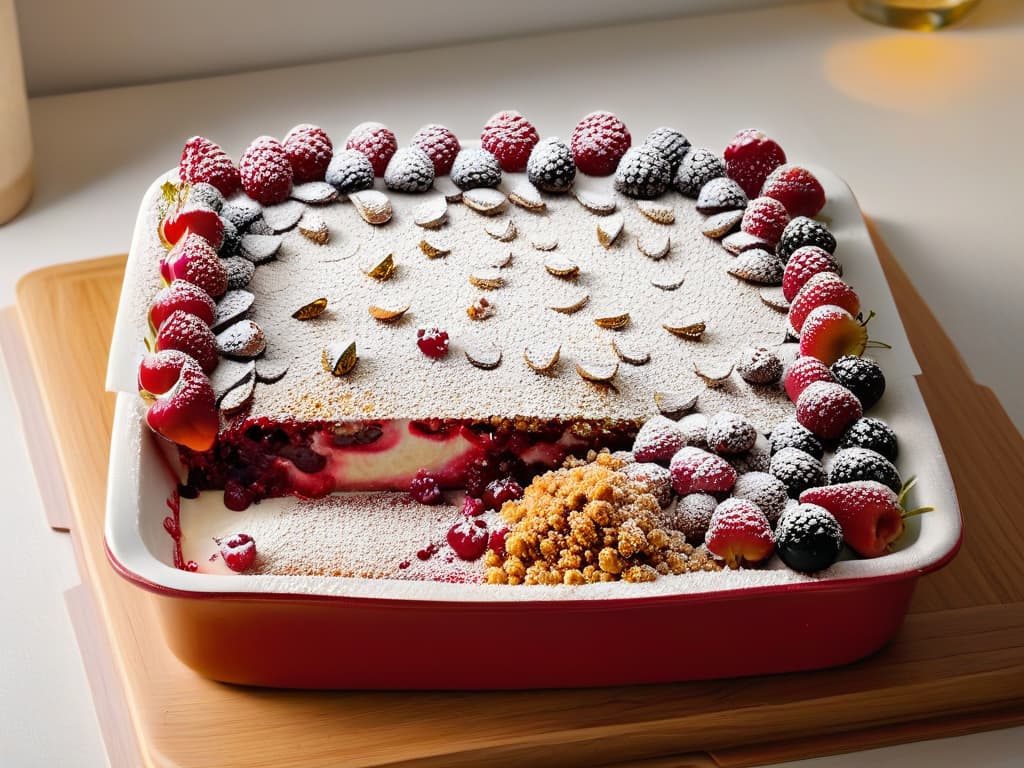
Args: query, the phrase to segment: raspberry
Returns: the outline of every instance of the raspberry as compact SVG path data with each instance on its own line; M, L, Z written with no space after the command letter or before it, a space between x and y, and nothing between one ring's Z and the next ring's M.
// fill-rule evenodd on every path
M183 238L167 253L161 264L161 275L169 283L177 279L182 279L197 286L216 299L227 291L227 271L213 248L201 235L190 233Z
M510 530L507 525L503 525L491 531L488 543L488 549L496 553L499 557L504 558L507 556L506 543L507 536Z
M677 451L686 444L684 435L677 423L664 416L659 415L653 417L646 421L638 432L633 445L633 452L636 462L669 462Z
M252 537L244 533L237 533L218 541L220 552L225 563L232 571L243 572L252 567L256 557L256 547Z
M373 122L364 122L353 128L346 140L345 148L357 150L362 153L370 160L375 176L383 176L388 163L398 148L396 137L392 131L381 123Z
M241 183L238 170L227 154L215 143L201 136L194 136L185 143L179 165L179 179L185 184L208 183L214 186L225 196L230 196L237 192Z
M846 387L856 395L865 412L877 403L885 392L886 382L884 374L878 363L871 359L857 356L847 355L840 358L830 366L830 370L836 382Z
M444 126L436 124L429 124L421 127L411 138L410 145L424 151L433 163L436 177L450 172L454 160L461 148L459 140L451 130Z
M487 509L482 500L469 495L464 498L461 514L467 517L475 517L480 515L487 511Z
M840 450L835 454L830 465L828 481L830 485L867 480L878 482L888 487L898 494L901 490L903 485L899 472L891 461L875 451L865 448L853 447Z
M503 111L495 114L486 123L481 134L481 146L496 157L502 169L509 172L520 172L525 169L532 150L539 140L539 135L534 126L519 113L515 111Z
M181 310L201 318L208 326L213 322L216 306L213 300L207 292L192 283L182 280L174 280L170 285L160 290L154 298L153 303L150 309L149 319L154 329L158 329L173 312Z
M432 187L434 180L434 168L432 160L423 150L413 147L408 147L396 151L389 162L384 174L384 181L389 189L411 193L425 192Z
M780 146L758 129L747 129L739 132L724 152L727 175L739 183L749 198L754 198L758 196L766 179L775 168L786 162L786 155Z
M576 167L569 147L557 137L548 137L537 143L530 156L527 165L528 180L540 190L553 193L565 192L571 187L576 175Z
M843 546L843 533L839 523L831 512L817 504L800 504L783 515L776 528L776 544L779 557L788 567L801 572L811 572L823 570L835 562Z
M488 151L480 148L473 147L461 150L455 159L450 174L452 182L462 190L485 187L497 187L501 180L501 167L496 157Z
M264 205L272 205L286 201L291 193L293 172L284 147L280 142L270 136L261 136L254 140L242 155L239 165L242 187L250 197Z
M333 145L327 133L320 127L309 124L300 124L290 130L282 142L293 171L294 181L300 183L323 180L333 153Z
M347 194L371 188L374 182L374 169L369 159L362 152L352 149L346 149L334 155L325 173L325 181L333 186L342 194Z
M898 439L893 429L880 419L869 417L864 417L853 423L842 436L838 444L839 449L854 447L860 447L872 450L884 456L891 461L895 461L898 454Z
M834 378L828 366L816 358L810 357L802 357L793 362L786 371L784 385L790 400L795 403L800 395L811 383L819 381L833 382Z
M727 454L732 455L746 452L752 448L757 438L757 430L746 418L738 414L726 411L722 411L710 417L707 430L708 449L718 454Z
M660 127L653 130L645 139L644 144L658 152L669 164L671 169L674 173L690 148L690 142L683 134L676 130L668 127Z
M705 538L705 544L710 552L726 562L732 570L745 565L755 565L763 562L771 556L775 549L774 539L769 521L755 503L746 500L731 498L719 504L712 515Z
M770 437L770 451L772 455L785 448L796 448L820 460L824 453L824 447L816 436L793 418L780 422L772 431Z
M859 297L853 288L832 272L821 272L810 277L802 287L792 302L788 314L790 327L798 333L802 332L804 324L810 313L821 306L830 305L842 308L855 317L860 311Z
M436 359L441 358L448 354L449 338L448 333L437 328L432 327L430 328L421 328L417 330L417 344L421 351L427 356Z
M485 489L481 500L486 509L493 510L500 510L503 504L508 501L513 501L522 498L524 490L513 478L502 478L490 482Z
M847 427L863 415L863 411L860 402L851 391L839 384L819 381L811 384L801 393L796 403L796 418L804 426L823 440L834 440L839 438Z
M698 492L707 492L712 493L729 491L735 482L737 474L734 468L723 458L696 447L684 447L673 456L669 468L672 475L673 489L680 495Z
M814 357L829 365L845 355L860 356L865 350L868 340L865 323L840 306L827 304L814 308L807 316L803 323L799 338L799 351L802 356Z
M436 478L424 469L420 469L409 483L409 493L412 498L421 504L430 505L439 504L442 500L442 494L440 486Z
M841 267L832 255L822 248L812 245L799 247L789 258L784 269L782 289L786 301L792 302L807 282L816 275L823 272L830 272L837 275L841 275Z
M198 362L204 373L209 374L217 366L219 358L215 336L203 319L185 311L177 310L170 315L161 325L157 333L155 346L158 351L169 350L177 350L185 353Z
M473 561L482 556L488 547L489 538L486 521L478 518L469 519L463 518L454 524L447 533L446 538L448 543L460 559L467 561Z
M707 148L697 147L689 151L682 159L674 175L672 183L674 188L683 195L696 199L704 185L713 179L725 176L726 169L724 160Z
M741 231L766 241L773 247L778 243L783 231L790 220L785 208L780 202L769 197L759 197L750 201L745 209L741 224Z
M797 498L801 492L809 488L821 486L826 483L825 471L820 461L812 456L796 448L783 448L772 457L769 469L770 474L776 477L786 486L788 494L791 498Z
M639 199L652 199L661 195L666 190L671 179L671 170L668 164L658 152L646 147L638 147L628 150L622 158L616 171L614 182L615 189L631 197Z
M783 232L777 247L777 252L780 257L788 261L797 249L810 245L816 246L830 254L834 254L837 246L836 240L824 224L804 216L795 216L790 220Z
M819 181L806 169L793 165L782 165L772 171L765 181L761 191L762 195L779 200L785 207L791 216L803 216L812 217L819 213L826 203L825 192Z
M571 136L570 145L575 163L581 172L593 176L608 176L616 170L620 160L631 146L631 135L624 123L612 113L604 111L595 111L582 118L575 127Z

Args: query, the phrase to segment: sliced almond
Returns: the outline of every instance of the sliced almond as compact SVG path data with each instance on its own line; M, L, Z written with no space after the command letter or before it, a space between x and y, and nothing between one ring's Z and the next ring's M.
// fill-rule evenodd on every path
M739 226L743 216L743 210L736 210L732 211L727 211L709 216L704 222L701 230L704 235L710 238L719 239L730 233Z
M393 255L389 253L382 258L372 260L363 265L362 271L369 277L382 282L390 279L394 274L397 268L394 262Z
M297 228L302 235L311 241L318 244L323 245L327 243L329 239L329 230L327 224L320 215L311 211L306 211L298 223Z
M510 192L508 197L511 202L520 207L534 212L544 210L546 205L539 192L533 184L525 180L518 183Z
M482 187L463 191L462 202L469 207L485 215L494 215L505 208L507 201L505 195L496 189L488 187Z
M755 284L776 286L781 285L785 267L780 257L766 250L758 248L741 253L728 269L729 274Z
M524 359L528 366L535 371L540 372L549 372L558 363L560 356L561 345L551 342L537 342L527 347L523 352Z
M274 235L275 232L263 219L261 215L251 223L248 228L248 234L265 236Z
M371 317L382 322L388 323L397 321L407 312L410 307L408 303L398 303L389 306L375 305L371 305L368 310Z
M256 357L265 350L266 342L262 329L252 320L244 319L228 327L216 336L217 349L222 354L229 357L248 358Z
M227 291L217 303L213 321L210 326L214 332L218 331L242 317L253 306L255 295L246 290L237 289Z
M575 367L578 374L585 380L596 383L608 383L614 378L618 370L618 362L614 361L603 362L593 361L577 361Z
M257 381L268 384L276 383L282 379L287 373L289 369L289 364L284 361L277 361L261 358L255 361L255 372Z
M219 361L218 365L210 375L209 379L215 395L215 399L218 404L227 393L244 382L246 378L255 376L255 364L253 360L242 362L225 358Z
M224 394L219 403L220 410L227 416L233 416L246 410L250 405L252 401L256 379L254 371L240 383Z
M495 305L485 297L481 296L474 301L467 309L467 316L472 320L477 321L481 321L493 316L495 312Z
M322 181L314 181L293 186L291 193L291 197L296 200L309 204L314 204L318 205L332 202L338 198L338 191L331 185Z
M263 221L276 233L281 233L294 227L299 221L306 209L305 204L296 200L288 200L280 204L269 206L263 208Z
M512 219L508 218L500 221L493 221L488 223L485 227L485 232L493 238L501 242L510 242L516 238L518 231Z
M601 215L605 215L615 212L617 205L615 199L612 195L603 193L589 191L576 187L574 191L575 196L578 201L583 207L592 212Z
M500 288L505 285L505 279L497 269L485 269L472 273L469 277L469 282L476 287L485 290L492 290Z
M594 323L603 328L616 330L624 328L630 322L630 314L627 312L617 312L603 315L594 318Z
M351 340L330 345L322 351L321 364L325 370L335 376L344 376L354 368L357 358L356 342Z
M486 262L485 267L488 269L503 269L510 266L513 261L513 255L511 251L506 251L493 258Z
M667 233L646 233L637 239L637 246L639 251L646 256L654 260L659 260L663 258L668 254L671 247L671 240Z
M547 308L563 314L573 314L586 306L589 301L590 296L585 290L580 292L571 294L556 301Z
M448 203L444 195L435 195L414 207L413 212L414 223L422 228L434 229L443 225L447 218L448 210Z
M496 368L500 365L502 358L502 353L500 348L496 345L492 343L484 341L472 341L464 348L464 353L468 361L476 367L486 370L490 370Z
M723 364L705 363L700 364L694 361L693 365L695 374L710 388L715 389L720 388L730 377L733 371L733 364L727 366Z
M247 234L242 237L240 245L241 255L256 265L264 264L275 257L283 241L280 235Z
M637 366L643 365L649 362L650 358L650 354L647 349L635 340L614 338L611 344L613 350L620 360L629 364Z
M667 320L661 326L674 335L691 340L700 340L706 329L706 324L704 321L690 318L679 318Z
M450 176L436 176L434 183L434 189L442 195L448 203L454 203L459 202L462 198L463 191L459 188L451 181Z
M579 266L569 258L557 255L552 255L547 258L544 265L547 272L554 276L558 277L571 279L577 277L580 271Z
M322 314L326 310L328 303L328 298L322 297L304 305L291 314L292 318L303 321L315 318Z
M741 231L730 234L721 240L722 246L729 252L736 255L751 249L769 249L772 247L770 243L762 238Z
M685 275L680 272L675 272L666 274L651 280L651 285L661 290L668 291L672 291L677 289L682 286L685 281Z
M781 287L765 287L760 289L759 294L762 302L773 309L783 313L787 313L790 307L790 302L786 300Z
M436 258L448 255L452 249L451 243L448 238L438 234L431 234L420 241L419 246L421 251L429 258Z
M670 418L677 418L690 411L696 406L699 394L695 391L688 391L668 390L666 391L656 391L653 397L659 412Z
M670 206L656 200L637 200L636 205L637 209L647 218L657 223L669 225L675 223L675 210Z
M622 232L624 225L624 217L620 214L613 214L598 223L596 228L598 241L606 249L611 247Z
M392 218L393 210L391 203L386 195L376 190L363 190L349 195L349 199L361 217L368 223L375 225L380 225L388 222Z

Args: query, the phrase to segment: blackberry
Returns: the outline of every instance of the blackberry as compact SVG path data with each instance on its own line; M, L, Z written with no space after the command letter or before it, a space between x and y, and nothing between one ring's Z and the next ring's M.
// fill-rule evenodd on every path
M347 149L334 154L325 174L325 181L333 186L342 194L347 194L371 188L374 182L374 170L372 164L365 154L355 149Z
M577 169L569 146L557 137L547 137L538 142L534 147L529 157L526 168L528 179L534 186L545 192L558 193L567 191L571 186L575 178Z
M191 185L188 189L187 200L187 204L189 208L208 208L220 213L225 202L225 198L217 188L211 184L203 182L198 182Z
M805 216L799 216L792 219L785 227L776 248L776 253L786 262L798 248L809 245L813 245L821 248L830 254L834 254L837 244L835 238L823 224Z
M749 201L741 186L732 179L720 177L712 179L702 187L697 197L696 209L703 214L708 215L729 210L737 210L744 209Z
M899 495L902 487L902 481L898 470L887 458L870 449L856 447L839 450L834 456L829 469L829 485L865 480L871 480L884 484Z
M435 174L433 161L423 150L415 147L406 147L396 151L388 163L384 175L384 183L390 189L410 193L416 193L425 192L433 186Z
M820 460L825 452L821 441L812 432L802 425L794 417L778 423L772 431L769 439L772 456L784 448L796 448Z
M450 174L452 182L462 190L485 187L496 187L500 183L502 174L500 165L497 158L486 150L474 147L461 150L455 159Z
M791 569L802 572L820 571L832 565L837 559L843 544L843 534L840 524L830 512L821 506L805 503L794 507L782 515L775 530L777 552L781 560Z
M884 375L880 366L873 359L850 355L844 355L834 362L830 368L832 374L836 381L844 386L856 395L864 411L875 405L884 393L886 384Z
M643 144L658 152L668 163L674 173L690 148L690 141L681 133L673 128L665 127L655 128L646 138Z
M237 254L240 246L241 238L238 228L228 219L221 217L223 224L223 239L217 254L223 257L229 257Z
M227 286L228 290L243 289L248 285L255 271L255 266L252 261L241 256L228 256L221 259L221 263L227 273Z
M822 463L814 457L796 448L787 447L780 450L772 457L769 469L770 473L783 482L790 498L797 498L801 492L809 488L822 486L826 484L826 474Z
M785 484L771 473L757 471L740 474L731 492L734 497L754 502L762 511L774 527L786 508L788 500L788 490Z
M231 201L225 202L220 211L221 218L235 226L239 233L246 231L253 222L262 215L262 207L257 203L245 197L244 201Z
M685 196L696 199L704 186L713 179L725 176L726 170L724 160L709 149L701 147L692 149L684 156L675 172L672 184L675 189Z
M883 421L877 418L863 417L852 424L842 436L838 445L839 449L857 447L875 451L891 461L895 461L898 454L898 441L895 432Z
M744 417L732 412L722 411L710 417L706 433L709 450L722 455L732 455L746 452L754 446L757 438L756 428Z
M615 189L632 198L639 199L653 199L665 192L671 179L671 169L667 161L654 149L642 146L629 149L620 161L614 179Z

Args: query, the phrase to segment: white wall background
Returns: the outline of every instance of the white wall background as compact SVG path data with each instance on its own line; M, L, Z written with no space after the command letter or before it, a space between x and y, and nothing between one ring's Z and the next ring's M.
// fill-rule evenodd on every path
M34 96L228 73L465 42L698 13L716 12L779 4L781 0L359 0L125 0L16 0L28 92ZM478 64L514 71L515 62L482 62Z

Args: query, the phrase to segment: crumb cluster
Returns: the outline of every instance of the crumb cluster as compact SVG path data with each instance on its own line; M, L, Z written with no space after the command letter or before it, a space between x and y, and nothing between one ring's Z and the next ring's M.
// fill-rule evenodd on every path
M633 582L653 581L660 575L720 569L706 550L692 547L681 532L668 527L657 499L644 486L618 471L625 463L605 452L588 456L588 462L570 461L563 468L540 475L527 487L521 500L505 502L500 514L511 525L505 541L506 556L489 550L486 561L487 583L528 584L577 584L622 580Z

